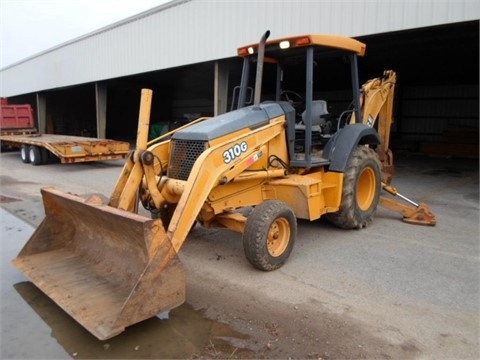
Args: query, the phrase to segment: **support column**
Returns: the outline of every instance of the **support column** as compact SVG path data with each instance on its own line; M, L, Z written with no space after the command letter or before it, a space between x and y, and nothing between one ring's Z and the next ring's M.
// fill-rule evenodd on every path
M218 62L218 60L215 64L214 79L214 116L216 116L224 113L227 111L228 91L228 85L229 65L224 62Z
M47 129L46 108L46 97L45 93L36 92L36 104L37 112L36 110L38 128L38 132L41 134L45 134Z
M106 138L106 122L107 100L107 91L105 83L96 82L95 85L96 110L97 138L104 139Z

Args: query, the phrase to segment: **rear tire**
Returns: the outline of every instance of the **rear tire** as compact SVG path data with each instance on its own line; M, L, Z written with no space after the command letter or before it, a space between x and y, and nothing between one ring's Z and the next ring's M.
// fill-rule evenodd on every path
M358 146L352 153L347 164L347 169L344 175L342 197L339 212L326 214L326 218L332 223L340 228L349 229L360 229L366 227L372 220L378 206L381 188L381 165L375 152L371 149L365 146Z
M42 164L42 154L40 148L37 146L30 146L28 154L29 154L29 159L31 164L35 166Z
M30 162L29 151L29 145L25 144L22 144L20 148L20 153L21 159L23 163L28 163Z
M243 245L245 254L247 259L255 268L266 271L271 271L280 268L287 260L292 250L296 238L297 228L296 218L293 212L285 203L274 200L267 200L255 207L249 215L246 222L243 234Z

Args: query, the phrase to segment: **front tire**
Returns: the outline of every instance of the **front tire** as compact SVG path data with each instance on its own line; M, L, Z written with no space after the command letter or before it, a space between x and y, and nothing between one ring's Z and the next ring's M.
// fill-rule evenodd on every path
M245 254L247 259L255 268L265 271L271 271L280 268L287 260L292 250L296 238L297 228L296 218L293 212L285 203L274 200L267 200L255 207L249 215L246 222L243 234L243 245Z
M346 229L360 229L365 227L370 224L376 211L379 202L381 187L381 165L375 152L371 149L365 146L358 146L352 153L347 164L347 169L344 176L341 204L338 212L334 213L330 213L326 215L327 219L336 226Z

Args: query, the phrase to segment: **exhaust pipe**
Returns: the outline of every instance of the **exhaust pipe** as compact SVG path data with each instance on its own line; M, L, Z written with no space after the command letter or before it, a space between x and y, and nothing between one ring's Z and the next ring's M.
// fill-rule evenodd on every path
M261 97L262 82L263 72L263 68L265 48L265 43L270 34L268 29L261 38L258 46L257 65L256 74L255 89L254 102L254 106L258 107L260 103Z

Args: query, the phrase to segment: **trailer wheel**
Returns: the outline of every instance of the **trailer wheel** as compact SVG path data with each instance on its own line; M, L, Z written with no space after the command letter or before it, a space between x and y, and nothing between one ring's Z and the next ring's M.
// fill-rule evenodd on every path
M30 146L28 154L29 154L29 159L31 164L35 166L38 165L42 164L42 155L40 147L36 146Z
M25 144L22 144L20 148L20 153L21 159L23 163L28 163L30 162L29 151L29 145Z
M49 156L49 150L45 149L47 148L40 147L41 159L41 164L46 164L48 162Z
M270 271L280 268L287 260L292 250L296 238L297 226L295 214L285 203L274 200L267 200L255 207L247 218L243 234L243 245L245 254L247 259L255 268L266 271Z
M381 188L381 168L380 163L376 154L373 150L365 146L358 146L352 153L347 164L347 169L344 176L341 204L338 212L326 214L326 218L332 223L340 228L349 229L360 229L366 227L372 220L378 206Z

